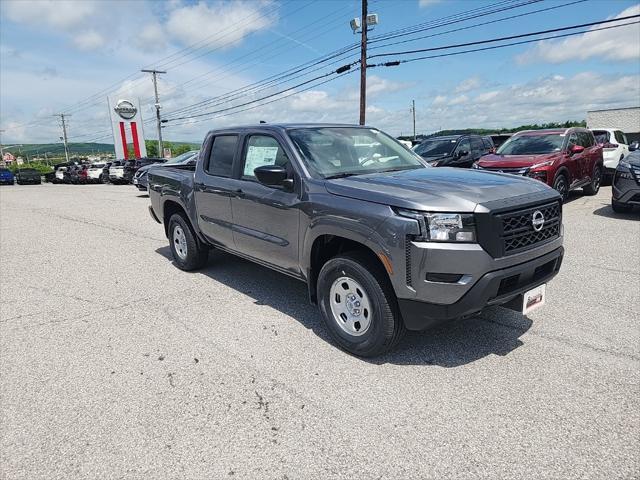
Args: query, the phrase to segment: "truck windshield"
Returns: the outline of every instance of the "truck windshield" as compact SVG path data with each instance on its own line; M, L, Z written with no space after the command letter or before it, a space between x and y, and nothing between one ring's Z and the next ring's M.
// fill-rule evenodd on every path
M319 127L317 128L302 128L289 130L289 135L298 149L306 166L311 170L324 178L332 178L351 175L355 175L421 168L426 167L421 158L387 135L375 129L351 127Z
M413 150L419 155L427 157L432 156L443 156L450 155L456 145L456 139L439 139L437 140L426 140L419 145Z
M508 140L498 149L497 154L502 155L532 155L553 153L561 150L564 142L565 134L540 134L538 135L517 135L512 137Z

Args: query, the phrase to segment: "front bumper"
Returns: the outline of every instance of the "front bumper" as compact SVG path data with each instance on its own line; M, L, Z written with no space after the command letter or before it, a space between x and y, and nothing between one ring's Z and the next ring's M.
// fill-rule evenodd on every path
M632 172L628 169L622 167L615 173L612 185L612 199L617 202L633 205L640 205L640 173L637 168Z
M472 287L468 289L464 295L455 302L447 304L430 303L414 299L398 299L400 310L406 326L409 330L423 330L443 322L471 315L480 311L488 306L505 305L514 306L521 303L522 296L527 291L549 281L558 273L563 259L564 249L560 246L551 252L520 264L487 273L478 279Z

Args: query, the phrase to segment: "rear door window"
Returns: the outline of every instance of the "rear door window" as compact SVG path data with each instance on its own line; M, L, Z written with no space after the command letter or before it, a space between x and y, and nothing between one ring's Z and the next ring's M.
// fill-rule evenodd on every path
M482 154L484 151L484 146L480 137L471 137L470 141L472 149L474 154Z
M232 176L232 171L233 161L235 156L238 139L238 135L221 135L215 137L213 143L208 161L205 169L208 174L212 175L228 177Z
M628 145L626 138L626 136L621 131L617 130L614 133L616 141L620 144Z

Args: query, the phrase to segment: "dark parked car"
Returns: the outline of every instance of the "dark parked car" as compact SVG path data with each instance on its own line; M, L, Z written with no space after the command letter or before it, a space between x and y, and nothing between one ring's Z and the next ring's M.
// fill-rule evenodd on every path
M141 191L147 191L148 183L148 170L155 167L167 167L190 168L195 166L197 157L199 150L193 150L182 154L163 163L154 163L142 167L138 169L133 178L132 183Z
M499 148L495 154L486 155L475 164L474 168L531 177L541 181L554 188L566 199L571 189L582 188L585 194L594 195L599 191L603 170L603 155L602 146L597 144L591 131L584 128L571 128L567 129L557 129L522 131L515 134Z
M0 168L0 184L9 185L13 185L14 183L14 175L9 169L5 168Z
M109 181L109 170L113 162L111 161L107 161L104 165L101 176L100 176L102 184L103 183L108 183Z
M41 173L33 168L24 168L18 170L15 176L16 181L19 185L32 184L41 184Z
M619 162L612 181L612 206L613 210L620 213L633 211L634 206L640 206L640 151L637 150L632 152L624 159Z
M448 136L432 137L425 140L419 145L414 148L414 152L421 156L432 166L443 167L441 166L462 167L468 168L483 155L493 152L494 147L490 137L485 137L478 135L454 135Z
M406 330L422 330L441 322L474 314L491 305L505 305L525 314L544 303L546 283L558 273L563 257L560 195L548 186L530 179L464 169L430 168L422 158L375 128L340 125L259 125L211 131L206 137L194 171L176 168L153 168L149 170L150 214L164 227L176 267L189 271L205 266L210 248L230 252L306 282L310 301L317 303L328 330L342 348L361 357L377 355L395 346ZM358 146L372 145L367 157L359 156Z
M70 167L68 171L69 171L70 183L75 184L84 184L88 183L88 165L84 164L74 165Z
M126 183L130 183L138 169L145 166L157 163L162 163L167 162L165 158L159 158L146 157L133 160L128 160L124 161L123 166L123 179Z

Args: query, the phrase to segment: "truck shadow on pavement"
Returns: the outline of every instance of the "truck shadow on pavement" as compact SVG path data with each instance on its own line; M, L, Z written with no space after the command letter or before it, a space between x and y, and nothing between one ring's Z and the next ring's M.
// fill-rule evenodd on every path
M523 344L519 337L531 327L532 321L515 312L497 307L492 307L474 317L449 323L425 332L409 332L394 350L380 357L361 360L374 364L423 365L435 365L449 368L461 366L491 355L505 356ZM306 284L292 278L233 255L217 251L211 251L208 267L193 273L204 275L252 298L256 305L267 305L294 319L328 343L335 345L324 325L316 306L309 304ZM169 247L161 247L156 252L171 261L172 257Z

